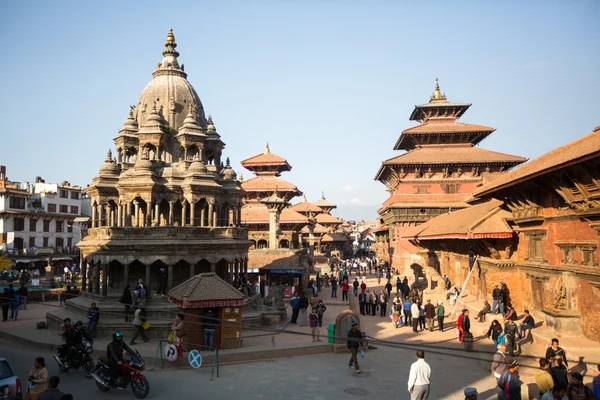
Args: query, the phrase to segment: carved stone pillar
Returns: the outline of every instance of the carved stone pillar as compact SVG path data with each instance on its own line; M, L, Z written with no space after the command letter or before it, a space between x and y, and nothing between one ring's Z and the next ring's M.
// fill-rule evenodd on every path
M219 226L218 223L218 211L221 210L217 207L215 207L215 210L213 212L213 222L212 226L215 227Z
M194 277L195 275L195 266L194 264L190 264L189 269L190 267L190 278Z
M100 273L101 265L98 263L95 268L95 272L93 292L94 294L99 295L100 293Z
M195 215L195 203L192 201L190 204L190 226L195 226L194 213Z
M129 264L125 264L124 267L123 273L124 287L129 283Z
M134 221L136 221L132 224L136 227L138 227L140 226L139 222L140 210L140 205L139 201L135 200L134 201Z
M216 263L210 263L210 270L212 273L216 273Z
M182 213L181 226L186 226L186 218L187 206L187 202L183 202L182 205Z
M82 287L81 290L82 292L86 292L87 286L87 259L83 259L83 257L82 256L81 271L81 283Z
M145 226L149 227L152 226L152 203L151 201L147 201L146 204L146 222Z
M148 263L148 265L146 265L146 278L144 283L147 287L147 295L150 296L151 288L151 267Z
M105 223L107 227L110 226L111 226L110 219L111 209L110 204L106 203L104 206L105 214Z
M277 240L277 216L278 210L275 208L270 208L269 211L269 249L277 249L278 245Z
M214 207L212 203L209 203L208 208L208 226L211 227L213 226L214 215L213 208Z
M174 209L174 203L173 201L169 201L169 212L168 223L169 225L173 225Z
M160 224L160 204L158 201L155 205L154 217L156 222L154 226L159 226Z
M102 266L102 295L103 297L107 297L108 291L108 276L109 268L108 264L106 264Z
M123 206L122 204L118 204L117 207L117 221L116 226L120 227L123 226L122 215Z
M173 287L173 270L174 266L173 265L169 265L168 268L168 273L167 290L167 294Z
M200 225L201 227L205 227L206 226L205 222L206 214L206 207L207 206L203 205L201 210L200 219Z
M114 208L111 208L110 213L110 226L113 227L117 226L117 223L115 217L115 212Z
M97 213L97 209L95 205L94 205L90 208L92 208L92 217L91 215L92 223L92 228L96 228L98 226L98 222L97 220L98 218Z

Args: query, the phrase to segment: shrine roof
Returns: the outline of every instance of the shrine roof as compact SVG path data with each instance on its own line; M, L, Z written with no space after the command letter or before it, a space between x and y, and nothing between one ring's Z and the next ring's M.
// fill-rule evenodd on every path
M329 214L325 213L320 213L315 216L317 223L319 223L324 224L322 223L331 224L340 224L343 222L342 221L335 217Z
M193 277L170 290L168 294L168 301L178 305L182 308L197 308L212 307L235 306L243 306L245 303L245 298L243 294L214 273L201 273Z
M322 236L321 242L344 242L349 241L349 239L343 235L338 233L329 233Z
M290 171L292 167L288 163L286 159L270 152L269 146L267 142L264 152L260 154L254 156L241 161L241 165L247 169L252 170L256 166L278 166L279 171Z
M258 176L245 181L241 185L244 190L248 192L259 192L272 191L276 190L279 192L285 192L290 191L295 192L298 194L302 194L296 186L278 177L272 176Z
M474 193L475 197L484 197L492 194L498 191L518 184L529 180L588 160L600 156L600 127L597 127L592 133L579 139L553 150L525 164L514 170L502 175L491 182L482 187Z
M329 229L318 223L317 223L314 228L314 233L318 233L320 234L329 232ZM308 227L306 226L302 228L301 233L310 233L310 231Z
M421 147L398 156L389 159L383 162L384 165L404 165L427 164L435 165L444 164L473 164L496 163L507 164L513 167L528 160L522 157L492 151L472 146L449 146L441 147Z
M307 212L318 213L322 213L323 211L324 210L317 206L312 203L306 201L306 197L303 202L294 205L290 207L290 209L301 213L304 212L309 213Z
M420 225L414 227L401 234L403 239L429 240L442 239L472 239L495 238L509 238L513 236L513 231L507 223L505 219L511 216L511 213L502 208L503 202L495 199L487 202L438 216Z
M495 131L495 128L480 125L458 122L441 122L429 121L424 123L407 129L403 131L403 134L419 134L442 133L457 133L480 132L491 132Z
M270 220L269 211L265 205L258 203L254 204L248 204L243 206L241 211L242 217L241 215L242 224L269 224ZM309 222L307 217L289 208L284 208L281 213L280 218L280 224L308 224Z

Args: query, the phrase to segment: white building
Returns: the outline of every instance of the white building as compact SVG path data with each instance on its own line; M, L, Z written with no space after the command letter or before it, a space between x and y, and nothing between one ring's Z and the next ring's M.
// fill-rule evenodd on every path
M35 184L11 182L7 180L5 167L0 167L0 250L17 263L22 262L27 263L41 261L68 259L78 256L78 249L74 246L81 240L81 230L82 226L78 221L82 220L83 191L79 186L71 186L67 181L60 184L46 184L41 178L37 178Z

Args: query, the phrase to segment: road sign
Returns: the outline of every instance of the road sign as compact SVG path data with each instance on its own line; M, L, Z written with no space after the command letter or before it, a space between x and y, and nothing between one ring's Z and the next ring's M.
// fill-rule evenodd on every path
M177 358L177 350L175 346L176 345L168 344L164 346L164 355L167 360L172 362L176 360Z
M190 364L193 368L199 368L202 364L202 358L199 352L199 351L194 349L190 351L188 359Z

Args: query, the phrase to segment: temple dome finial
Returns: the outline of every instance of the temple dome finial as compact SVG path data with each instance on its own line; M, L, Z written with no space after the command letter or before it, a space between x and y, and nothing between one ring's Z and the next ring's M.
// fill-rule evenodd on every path
M322 191L322 199L325 200L324 191Z
M430 98L430 103L433 102L445 102L446 100L446 96L440 90L438 79L436 76L436 82L434 91Z
M270 154L270 150L268 142L266 142L266 145L264 150L264 154Z
M212 115L210 115L208 116L207 125L207 130L210 131L216 131L213 120Z
M167 37L166 41L164 45L166 49L162 52L163 56L172 55L176 58L180 55L179 54L175 49L177 46L173 32L172 28L170 28Z
M107 153L107 158L106 156L105 162L110 163L112 163L112 152L110 148Z

